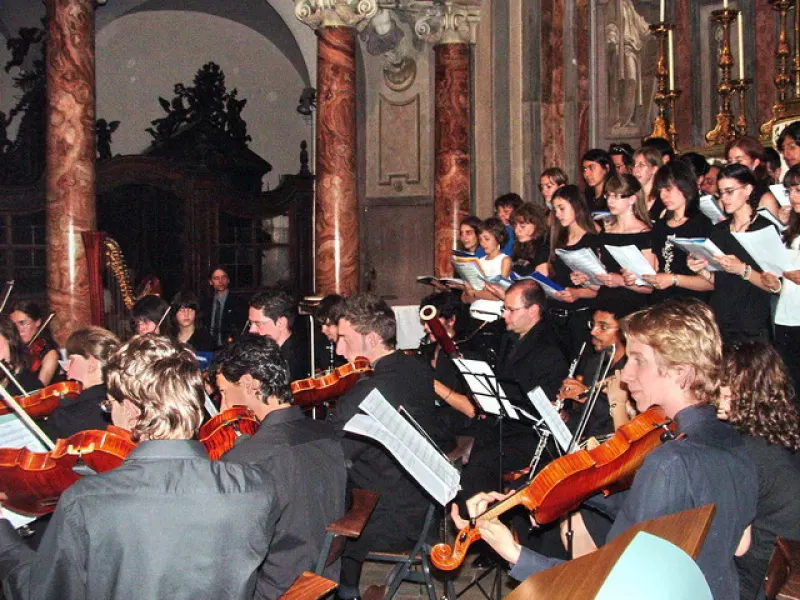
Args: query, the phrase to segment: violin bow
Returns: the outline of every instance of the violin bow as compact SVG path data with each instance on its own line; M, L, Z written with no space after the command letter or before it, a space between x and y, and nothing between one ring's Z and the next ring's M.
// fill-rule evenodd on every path
M24 410L14 398L9 393L5 387L0 384L0 395L5 402L31 431L35 436L39 438L48 450L54 450L55 444ZM0 360L0 366L9 378L9 380L13 380L13 376L11 375L9 370L4 363Z
M14 286L14 280L8 280L6 283L6 288L2 302L0 305L0 314L4 310L7 303L9 299Z
M172 307L171 305L168 305L167 308L157 324L156 329L160 330L160 328L166 318L170 312Z
M21 395L26 397L31 395L37 392L39 390L30 391L26 391L25 389L15 377L4 361L0 360L0 366L5 373L6 377L10 383L12 383L21 391Z
M35 334L28 343L27 346L31 346L45 329L54 317L55 313L51 312L47 319L45 321L40 327Z

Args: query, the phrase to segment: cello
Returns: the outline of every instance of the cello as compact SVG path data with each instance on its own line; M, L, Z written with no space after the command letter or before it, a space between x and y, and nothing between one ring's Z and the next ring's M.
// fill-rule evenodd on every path
M431 550L431 560L440 570L454 570L460 566L470 545L482 537L475 523L477 519L493 519L519 505L525 506L539 524L546 524L577 508L583 500L600 491L606 495L626 488L648 454L663 442L673 438L676 426L660 407L652 407L618 429L611 439L590 450L582 450L560 457L543 468L532 481L509 497L495 504L481 515L470 520L470 524L457 534L453 548L447 544L437 544Z

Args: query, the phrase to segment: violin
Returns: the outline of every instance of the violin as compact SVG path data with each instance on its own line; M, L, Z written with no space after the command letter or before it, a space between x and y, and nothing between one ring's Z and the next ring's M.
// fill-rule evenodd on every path
M47 386L36 391L28 395L20 395L15 398L28 415L35 418L47 416L57 408L64 397L74 397L81 393L82 389L82 385L76 381L64 381ZM0 415L8 414L13 411L4 403L0 400Z
M354 386L362 375L372 374L372 369L368 359L358 356L354 361L336 368L329 373L319 376L296 381L291 383L291 391L294 398L293 403L304 409L309 409L320 405L327 401L342 395Z
M241 434L254 435L259 425L259 421L253 412L244 406L235 406L218 414L205 423L200 429L198 435L199 441L203 444L212 460L218 460L235 445L236 440Z
M675 423L665 415L661 407L652 407L617 430L611 439L591 450L580 450L556 459L539 472L532 481L509 497L495 504L480 516L470 520L470 524L458 533L453 548L446 544L436 544L431 551L431 560L438 569L453 570L460 566L471 543L480 539L481 535L475 524L476 519L490 520L519 505L525 506L540 524L548 523L577 508L584 499L600 491L606 495L626 488L648 454L663 442L674 437Z
M82 464L97 472L106 472L120 465L135 446L126 430L110 425L107 431L91 430L79 432L66 439L58 439L53 450L46 452L33 452L25 448L14 449L0 448L0 491L6 494L7 498L2 504L15 512L33 516L40 516L53 511L62 493L82 476L77 472Z

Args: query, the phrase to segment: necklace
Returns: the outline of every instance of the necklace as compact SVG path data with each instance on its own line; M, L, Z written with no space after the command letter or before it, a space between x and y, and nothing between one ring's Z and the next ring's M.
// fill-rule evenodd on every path
M749 221L745 222L743 226L737 226L732 218L731 221L730 228L731 232L743 232L747 231L754 221L757 215L754 215Z

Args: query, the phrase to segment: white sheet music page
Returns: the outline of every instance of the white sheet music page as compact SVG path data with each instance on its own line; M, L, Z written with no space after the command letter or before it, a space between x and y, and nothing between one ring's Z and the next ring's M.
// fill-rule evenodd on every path
M346 431L371 438L382 444L431 496L443 506L453 499L459 489L460 474L440 452L421 434L375 389L358 405L366 414L356 415L345 424Z
M556 250L556 253L567 266L573 271L578 271L583 273L589 277L592 284L601 285L600 281L597 279L597 275L608 274L602 263L594 252L588 248L581 248L581 249L569 251L561 249Z
M641 279L641 275L654 275L656 273L652 266L644 256L639 248L634 245L618 246L605 245L606 249L621 267L633 273L637 276L635 283L641 286L647 285L645 281Z
M541 387L536 387L534 390L528 393L528 398L541 416L545 421L557 442L564 452L567 450L572 440L572 435L558 413L554 408Z
M506 415L513 420L519 420L518 412L509 401L506 393L498 382L495 374L486 362L477 360L461 359L454 359L455 364L463 376L475 399L483 411L489 414L497 415L501 414L500 406L502 405Z
M772 227L765 227L751 232L732 232L733 236L750 255L763 271L782 276L783 272L792 269L788 251L784 245L778 232Z
M0 416L0 448L21 448L25 447L34 452L46 452L47 448L42 443L15 414L11 414ZM34 518L16 513L3 506L2 513L3 517L7 518L15 529L34 521Z

